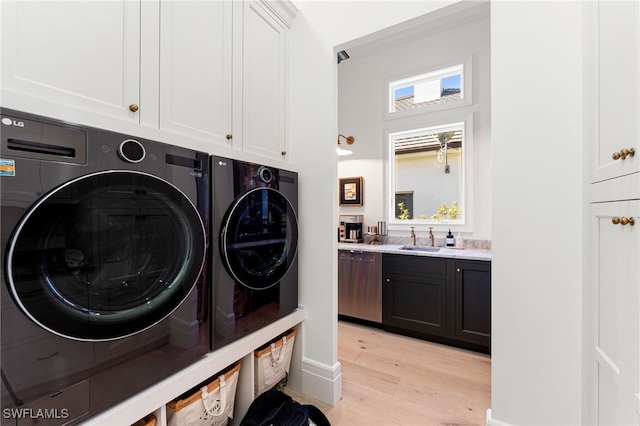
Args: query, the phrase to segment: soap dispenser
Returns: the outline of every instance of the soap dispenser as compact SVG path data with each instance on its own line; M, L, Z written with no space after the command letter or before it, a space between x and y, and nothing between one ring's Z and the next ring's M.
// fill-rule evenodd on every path
M454 247L454 237L449 228L448 234L446 236L446 246L449 247Z

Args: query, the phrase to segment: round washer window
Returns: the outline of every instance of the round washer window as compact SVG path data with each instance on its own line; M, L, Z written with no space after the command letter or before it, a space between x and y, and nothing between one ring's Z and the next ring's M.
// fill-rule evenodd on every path
M253 189L239 197L228 210L222 225L220 243L221 257L228 272L235 280L246 287L259 290L268 288L278 283L290 269L296 254L298 234L297 222L294 210L287 198L275 189L263 187Z
M78 340L111 340L135 334L152 326L173 312L187 296L196 283L204 263L206 239L203 224L195 207L181 191L166 181L144 173L125 171L111 171L84 176L60 186L41 198L19 223L10 241L7 256L7 276L11 294L26 315L39 325L55 334Z

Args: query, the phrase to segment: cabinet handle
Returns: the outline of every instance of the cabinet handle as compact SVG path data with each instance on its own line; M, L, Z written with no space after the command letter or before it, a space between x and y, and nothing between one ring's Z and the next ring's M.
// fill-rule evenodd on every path
M133 104L129 105L129 110L132 112L137 112L139 110L139 106L136 104Z
M633 217L627 218L623 216L624 217L613 217L611 221L615 225L616 225L620 224L624 226L630 224L628 225L633 226L635 225L635 221Z
M391 281L388 277L386 280L387 283L390 283Z
M626 159L627 156L632 157L634 157L635 153L635 149L633 148L628 149L624 148L619 152L614 152L611 157L615 160L622 159L622 160Z
M284 156L288 155L287 154L287 152L285 151L281 151L281 155Z
M231 140L233 138L232 134L226 134L226 138L227 140Z
M460 268L456 268L456 272L459 272L457 273L461 272L461 269Z

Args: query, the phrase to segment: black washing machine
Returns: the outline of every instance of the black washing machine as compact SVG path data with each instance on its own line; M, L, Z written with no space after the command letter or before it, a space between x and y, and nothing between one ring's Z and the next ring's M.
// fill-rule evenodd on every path
M212 337L213 349L217 349L264 326L294 311L298 306L298 277L297 254L298 232L297 219L298 183L297 173L256 164L216 156L212 156L213 195L212 200L212 231L211 235L213 284L212 311L213 318Z
M75 125L2 108L0 162L2 279L1 316L2 424L74 424L116 404L197 361L210 350L209 309L207 285L209 204L210 200L209 155L200 152L103 130Z

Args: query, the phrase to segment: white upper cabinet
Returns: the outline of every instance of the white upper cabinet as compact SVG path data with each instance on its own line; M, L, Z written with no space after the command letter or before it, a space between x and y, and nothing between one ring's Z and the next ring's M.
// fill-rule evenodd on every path
M259 1L248 1L244 3L243 18L243 34L241 50L242 54L242 88L236 88L236 92L241 90L241 109L236 109L236 117L242 119L242 124L236 123L235 127L237 137L240 129L243 151L283 160L287 154L287 144L285 128L286 104L286 29L282 22L273 16L273 10L269 8L267 3Z
M162 130L228 146L232 141L226 137L232 133L232 3L220 1L192 1L182 2L162 0L160 8L160 59L159 128Z
M7 90L58 104L70 105L127 121L138 122L138 114L132 111L139 105L140 57L140 2L120 1L97 2L3 1L1 5L2 9L2 88Z
M2 1L2 91L5 108L25 109L24 105L36 107L25 112L54 111L57 104L71 109L114 118L164 132L169 140L176 135L267 157L286 161L286 64L287 30L297 10L289 1L248 0L230 1L115 0L102 2L66 1ZM76 122L76 116L67 118Z
M601 1L585 3L588 18L586 22L587 42L586 84L588 88L586 93L587 116L589 117L585 131L592 142L591 182L597 182L640 171L640 129L638 118L640 114L640 3L636 1Z

